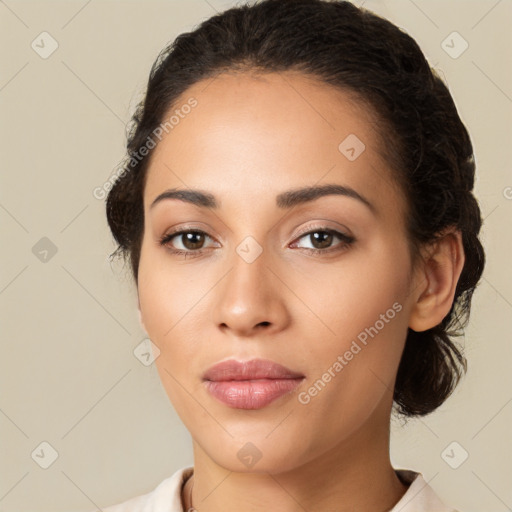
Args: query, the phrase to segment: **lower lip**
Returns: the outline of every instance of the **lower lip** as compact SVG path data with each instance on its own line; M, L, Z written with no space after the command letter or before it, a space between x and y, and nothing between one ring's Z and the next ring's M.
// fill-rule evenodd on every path
M302 382L303 378L297 378L295 379L268 379L246 380L238 381L234 380L226 381L206 381L207 390L216 398L230 407L240 409L259 409L264 407L280 397L291 392Z

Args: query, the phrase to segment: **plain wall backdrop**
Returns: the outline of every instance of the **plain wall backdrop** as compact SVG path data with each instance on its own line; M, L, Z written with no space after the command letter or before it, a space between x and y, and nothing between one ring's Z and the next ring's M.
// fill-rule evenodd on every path
M134 285L121 263L111 264L108 257L115 247L106 223L104 199L97 199L92 192L106 182L124 156L125 129L136 103L141 99L151 66L159 51L181 33L236 2L216 0L22 2L9 0L0 2L0 169L1 264L0 269L1 344L0 365L0 512L87 512L148 492L177 469L192 463L191 438L167 399L154 365L144 366L133 352L146 336L139 325ZM452 397L432 415L402 424L393 420L391 445L393 466L420 471L442 499L463 512L502 512L512 509L512 442L512 381L510 367L512 356L512 273L510 269L512 202L512 106L511 37L512 1L367 0L363 6L391 20L415 38L430 62L444 77L473 141L477 165L476 193L485 219L482 237L487 255L487 267L474 298L472 316L463 342L470 369Z

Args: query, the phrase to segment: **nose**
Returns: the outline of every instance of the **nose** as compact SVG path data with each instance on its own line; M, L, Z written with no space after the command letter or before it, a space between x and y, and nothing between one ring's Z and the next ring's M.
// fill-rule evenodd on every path
M286 287L278 277L279 269L271 267L271 259L264 250L254 261L248 262L236 252L230 262L231 267L227 274L215 289L214 319L219 329L236 337L247 337L274 334L284 329L290 322L289 312L286 306L284 294Z

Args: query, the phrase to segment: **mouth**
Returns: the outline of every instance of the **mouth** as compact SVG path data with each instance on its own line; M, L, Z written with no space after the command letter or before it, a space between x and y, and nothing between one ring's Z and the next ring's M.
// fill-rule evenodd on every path
M304 380L305 376L270 360L258 359L242 362L230 359L215 365L208 369L203 376L203 381L207 390L211 395L222 403L232 408L243 409L259 409L265 407L275 400L292 392Z

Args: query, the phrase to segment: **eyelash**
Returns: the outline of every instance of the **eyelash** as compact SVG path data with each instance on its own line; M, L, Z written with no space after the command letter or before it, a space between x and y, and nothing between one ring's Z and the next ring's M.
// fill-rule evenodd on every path
M316 233L327 233L333 235L341 240L339 246L330 247L326 249L308 248L304 248L308 253L318 255L340 251L348 248L355 242L355 238L335 230L328 228L319 227L306 232L300 233L295 240L299 240L304 237ZM195 229L186 230L186 229L163 235L159 241L159 246L164 246L172 253L178 256L183 256L185 259L189 257L197 257L201 255L205 252L205 249L189 250L186 251L169 247L168 245L174 238L184 234L193 233L206 235L206 237L211 238L208 234L203 231Z

